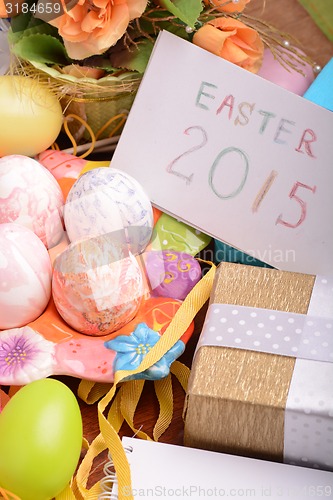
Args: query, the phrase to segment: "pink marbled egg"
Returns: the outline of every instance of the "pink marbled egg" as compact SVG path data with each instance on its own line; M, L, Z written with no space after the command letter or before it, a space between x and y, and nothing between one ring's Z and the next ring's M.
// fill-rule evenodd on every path
M41 240L47 248L54 246L61 238L63 234L62 215L62 209L64 202L62 192L56 180L47 170L34 159L20 155L9 155L0 159L0 223L14 222L31 229Z
M39 238L30 230L17 224L9 223L0 225L0 329L6 329L20 327L36 319L44 310L50 298L52 270L50 259L47 250Z
M126 324L134 317L138 310L144 293L143 276L139 265L135 257L121 246L116 244L109 235L103 235L93 238L79 241L68 246L66 250L55 259L52 283L52 292L55 305L62 318L73 328L81 333L94 336L106 335L120 328Z

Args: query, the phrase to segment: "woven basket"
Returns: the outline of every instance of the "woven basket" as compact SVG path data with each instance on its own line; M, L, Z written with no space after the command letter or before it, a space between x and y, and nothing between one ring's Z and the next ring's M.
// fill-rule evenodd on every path
M64 116L77 115L90 126L95 135L98 134L98 139L108 138L112 134L117 122L112 122L102 133L98 133L106 123L119 114L128 114L143 76L138 73L125 71L116 76L107 76L97 80L90 78L78 78L60 73L57 69L49 67L45 64L20 60L16 67L15 73L35 78L56 93L62 106ZM81 140L91 140L91 136L82 122L71 118L68 122L68 127L77 142Z

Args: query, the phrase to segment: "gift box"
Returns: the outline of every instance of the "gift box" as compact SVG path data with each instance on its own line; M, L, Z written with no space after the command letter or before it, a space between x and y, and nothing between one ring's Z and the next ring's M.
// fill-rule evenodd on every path
M333 345L333 278L302 274L222 262L218 267L206 317L194 357L191 372L184 411L185 423L184 442L187 446L271 460L329 470L333 470Z

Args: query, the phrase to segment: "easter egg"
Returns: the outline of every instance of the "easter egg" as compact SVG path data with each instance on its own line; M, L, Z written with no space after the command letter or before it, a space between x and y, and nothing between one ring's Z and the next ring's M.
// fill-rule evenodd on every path
M0 329L20 327L36 319L44 310L50 298L52 270L49 255L45 247L38 237L30 230L17 224L9 223L0 225Z
M154 227L151 244L150 244L149 249L156 250L174 250L178 252L183 252L193 256L195 255L208 246L211 240L211 237L203 233L165 213L163 213L158 218Z
M57 180L64 178L78 178L80 173L87 163L87 160L80 158L62 151L52 150L42 151L38 156L37 159L44 167L48 169Z
M101 167L87 172L77 180L68 194L64 210L64 220L70 241L74 242L83 238L96 236L111 233L117 238L121 237L133 254L140 253L145 249L151 237L153 224L153 216L151 203L140 184L131 176L117 169Z
M82 443L82 421L78 403L72 391L63 383L54 379L43 379L32 382L21 388L10 400L0 414L0 486L10 491L22 500L50 500L60 493L66 487L75 471L80 455Z
M55 305L59 313L67 324L81 333L94 336L106 335L120 328L134 317L140 305L144 293L142 272L136 258L121 245L117 245L109 234L70 244L55 260L52 282L52 292Z
M56 150L46 150L39 154L36 158L41 164L47 168L58 181L58 182L64 179L76 179L85 172L95 168L108 167L110 162L106 160L87 160L65 152Z
M60 186L52 175L34 159L20 155L10 155L0 159L0 223L14 222L24 226L35 232L45 245L49 248L55 245L61 238L63 234L62 211L64 201Z
M265 49L262 65L258 73L259 76L276 84L298 95L302 96L314 80L314 74L311 65L307 63L302 64L301 62L291 58L291 53L285 50L285 56L287 60L289 59L291 63L295 65L295 69L289 67L285 67L275 58L270 49Z
M33 156L49 147L56 139L61 129L63 117L61 106L57 98L46 86L31 78L20 76L7 75L5 76L0 76L0 119L1 123L0 134L0 156L19 154L29 156Z
M145 265L145 269L153 296L166 297L175 299L184 300L188 294L201 277L201 268L199 262L192 256L183 252L182 253L170 250L162 251L148 251L143 254Z

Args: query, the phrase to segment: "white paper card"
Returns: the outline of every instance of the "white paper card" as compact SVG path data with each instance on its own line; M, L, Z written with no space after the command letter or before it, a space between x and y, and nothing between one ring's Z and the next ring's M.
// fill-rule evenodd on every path
M128 487L123 493L128 495L132 492L135 500L142 498L149 499L166 498L170 500L174 498L198 500L205 498L266 498L271 500L290 499L304 500L313 497L331 498L333 485L333 474L328 472L236 456L156 442L124 437L122 441L127 450L132 450L127 454L130 465L132 480L132 491ZM119 490L116 485L111 496L102 496L98 498L117 498L115 493Z
M122 169L137 179L143 186L154 205L208 234L213 236L280 269L317 274L333 275L333 198L332 194L333 178L333 114L318 106L167 32L161 32L138 93L111 163L112 167Z

